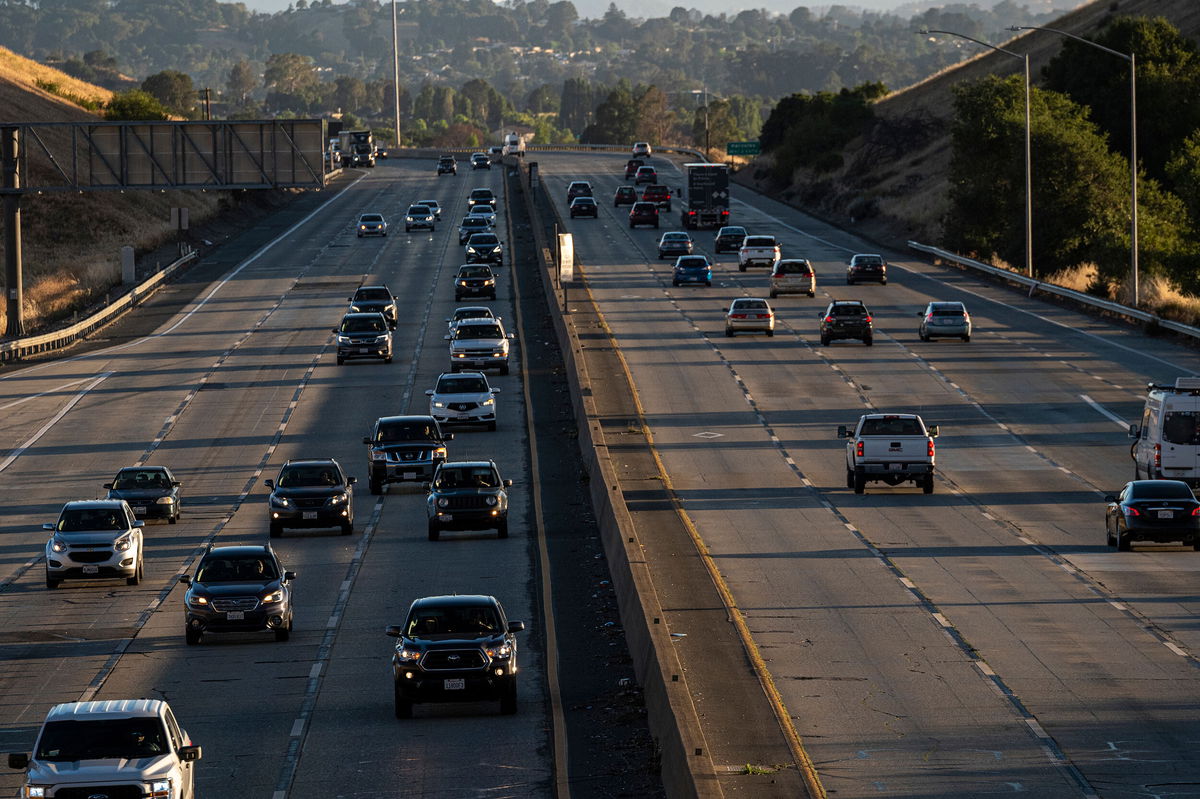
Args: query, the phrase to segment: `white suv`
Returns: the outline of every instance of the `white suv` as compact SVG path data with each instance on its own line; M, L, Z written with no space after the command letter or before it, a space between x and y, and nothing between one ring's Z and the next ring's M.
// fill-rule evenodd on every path
M509 371L509 340L514 336L506 333L499 319L477 320L461 321L455 328L453 334L443 337L449 341L450 372L458 372L466 368L478 370L498 368L501 375L507 375Z
M193 763L201 759L201 747L193 745L186 732L181 729L165 700L131 699L66 703L54 706L49 712L39 733L32 753L9 753L9 767L27 771L21 796L51 798L63 796L128 796L195 799Z
M490 387L484 373L477 372L445 373L439 376L435 389L425 391L430 403L429 413L443 426L451 424L484 424L490 432L496 430L497 424L495 395L500 389Z
M65 503L57 523L43 523L43 529L53 532L45 547L47 589L57 588L63 579L89 579L122 578L130 585L138 585L143 575L143 521L137 520L126 500L86 500Z

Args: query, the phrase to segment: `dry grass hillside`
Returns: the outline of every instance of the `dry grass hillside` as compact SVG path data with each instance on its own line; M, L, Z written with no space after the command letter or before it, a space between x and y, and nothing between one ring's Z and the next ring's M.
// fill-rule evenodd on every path
M24 195L21 203L26 326L29 330L100 298L120 280L120 247L130 244L140 251L149 251L175 235L169 224L171 207L189 206L191 218L197 222L215 213L221 201L218 193L184 192L95 192L82 194L54 193ZM0 122L82 122L98 120L95 114L38 86L53 83L61 94L104 102L112 93L0 48ZM0 303L0 332L3 328L5 309ZM0 260L7 244L0 234ZM0 268L0 283L5 278Z
M949 130L954 85L993 74L1004 76L1024 69L1021 60L962 41L963 52L982 51L980 55L885 97L876 103L876 115L883 121L867 136L850 144L839 172L820 174L797 173L783 197L795 205L862 232L873 239L898 246L910 239L939 244L941 219L947 208L948 176L951 153ZM1190 38L1200 37L1200 0L1102 0L1081 7L1046 25L1082 36L1092 35L1112 16L1163 16ZM1042 69L1061 48L1063 37L1033 30L997 45L1018 53L1029 52L1031 76L1036 86ZM742 169L738 179L749 184L764 184L765 169ZM855 212L865 207L873 209L867 214Z

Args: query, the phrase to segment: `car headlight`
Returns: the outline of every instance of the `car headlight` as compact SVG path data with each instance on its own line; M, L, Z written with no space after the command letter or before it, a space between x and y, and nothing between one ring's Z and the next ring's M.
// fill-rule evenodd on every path
M207 607L210 605L208 598L202 595L197 595L193 594L188 600L189 604L198 607Z
M433 457L436 458L443 458L443 459L447 457L447 448L443 446L433 449Z
M377 344L383 344L387 342L389 336L383 335L376 337L375 342Z
M68 547L64 541L54 536L51 540L50 544L52 551L60 553L67 551Z
M384 312L395 312L396 308L395 304L389 304L384 308Z
M411 662L418 660L420 657L420 652L402 646L396 649L396 656L399 660Z
M154 799L175 799L172 787L172 781L168 779L154 780L150 783L150 792L148 796Z
M493 397L489 397L488 399L481 402L478 404L482 407L490 407L495 405L495 400Z
M347 336L339 335L337 337L337 344L342 345L348 345L351 343L351 339Z
M159 497L156 501L156 504L170 505L174 502L174 498L170 496Z
M488 496L485 500L485 504L489 506L493 506L497 504L497 498L494 496Z
M360 230L366 230L368 226L364 225L360 225Z
M283 497L272 494L269 498L269 504L281 507L288 507L290 503L287 497Z
M484 281L484 285L487 286L494 285L495 282L494 279L487 279Z
M125 535L117 539L114 544L114 551L123 552L129 550L133 544L132 536Z
M446 404L443 402L434 400L431 404L435 408L445 408Z
M330 504L336 505L345 502L347 499L347 495L344 493L340 493L334 495L328 500Z
M437 506L441 508L445 508L449 507L450 502L448 498L444 497L440 497L436 502Z
M353 312L361 312L361 307L356 305L351 305L350 307L350 311Z
M487 655L492 658L500 658L502 659L510 657L512 653L512 648L508 643L504 643L499 646L486 649Z
M370 457L372 461L386 461L387 457L386 452L382 450L373 449L371 452Z
M32 799L34 798L41 799L46 796L47 786L37 786L31 785L25 787L24 796Z
M284 597L282 589L277 589L263 595L261 599L262 603L267 604L273 604L282 602Z
M415 221L413 217L411 216L407 216L406 218L406 222L411 222Z

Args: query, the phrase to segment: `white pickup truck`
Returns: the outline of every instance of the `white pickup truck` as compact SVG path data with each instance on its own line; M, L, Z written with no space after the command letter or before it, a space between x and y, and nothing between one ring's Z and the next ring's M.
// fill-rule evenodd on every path
M838 427L838 437L850 439L846 447L847 488L852 488L856 494L863 494L866 481L881 481L893 486L910 480L920 486L926 494L934 493L935 441L939 431L936 425L927 427L919 415L911 414L868 414L862 416L853 430L844 425Z
M739 250L739 271L745 272L749 266L759 265L770 267L773 263L781 257L781 247L775 236L757 235L750 235L745 237Z

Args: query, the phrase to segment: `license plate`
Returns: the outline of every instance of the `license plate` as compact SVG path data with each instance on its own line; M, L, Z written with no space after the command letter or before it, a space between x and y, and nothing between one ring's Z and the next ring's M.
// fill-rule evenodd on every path
M100 568L96 565L84 565L82 568L82 574L98 574Z
M452 521L454 518L452 514L439 514L439 518L444 521Z
M444 689L448 691L451 690L465 690L465 679L460 678L458 679L444 679Z
M1157 513L1158 518L1163 519L1170 519L1174 517L1174 512L1170 510L1159 510Z
M358 351L359 351L360 354L366 354L370 352L370 348L366 347L360 347Z
M226 613L226 619L231 621L236 620L244 620L245 616L243 611L231 611Z
M416 472L402 472L402 479L407 480L415 480L417 475L416 476Z
M318 515L316 511L303 511L302 514L302 518L306 520L313 520L317 519Z
M895 471L902 469L902 464L898 463L890 463L888 466L889 469Z
M133 506L132 509L135 514L144 514L148 511L146 506Z

